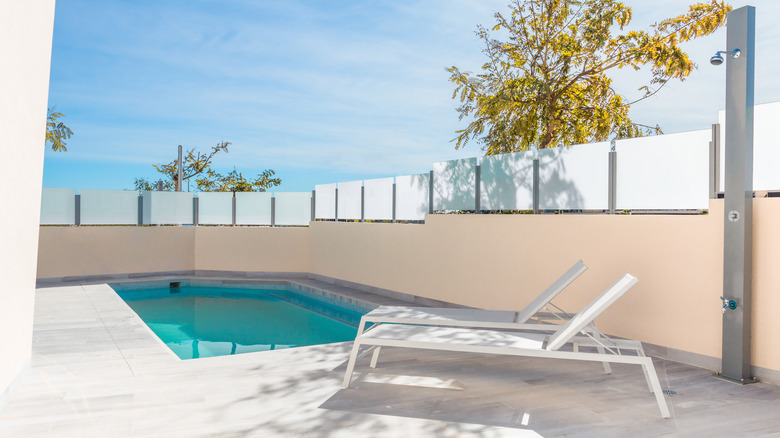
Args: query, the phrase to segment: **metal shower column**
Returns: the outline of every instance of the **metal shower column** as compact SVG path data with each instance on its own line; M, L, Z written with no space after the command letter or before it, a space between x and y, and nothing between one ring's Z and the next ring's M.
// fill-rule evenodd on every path
M727 13L727 50L739 49L742 55L738 58L726 57L726 108L724 230L724 264L723 299L735 302L726 308L723 317L722 342L722 377L741 383L752 383L750 353L751 347L752 267L753 172L753 116L754 94L755 26L755 7L745 6Z

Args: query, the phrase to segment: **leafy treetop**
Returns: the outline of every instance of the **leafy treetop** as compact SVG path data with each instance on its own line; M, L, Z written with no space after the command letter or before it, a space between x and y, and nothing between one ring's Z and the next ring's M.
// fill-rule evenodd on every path
M468 117L472 119L465 129L456 131L456 148L464 147L471 139L480 143L488 155L515 151L601 141L611 138L627 138L661 132L659 127L636 124L627 115L631 105L656 93L671 79L683 80L697 67L679 44L710 33L724 25L730 6L721 1L693 4L686 13L654 24L649 30L630 31L613 36L613 31L623 31L632 19L632 9L616 0L511 0L509 15L495 13L496 24L491 31L500 31L509 38L505 41L497 41L486 28L479 25L476 34L485 44L484 52L488 58L478 75L460 71L455 65L447 69L455 86L452 98L461 101L458 110L461 119ZM652 69L652 76L648 84L640 88L644 96L633 102L626 102L614 89L606 71L629 67L637 70L646 65Z
M260 173L253 179L247 179L239 172L235 168L225 175L220 174L210 169L207 172L208 176L197 180L198 190L208 192L249 192L256 191L263 192L270 188L281 184L281 178L272 178L275 173L272 169L265 170Z

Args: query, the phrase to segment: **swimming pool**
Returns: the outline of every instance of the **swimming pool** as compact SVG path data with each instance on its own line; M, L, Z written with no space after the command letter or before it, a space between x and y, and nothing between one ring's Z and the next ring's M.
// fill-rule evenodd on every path
M287 286L271 285L241 285L209 284L184 281L175 283L143 285L110 285L118 294L160 339L181 359L188 359L246 353L354 340L359 319L371 308L343 302Z

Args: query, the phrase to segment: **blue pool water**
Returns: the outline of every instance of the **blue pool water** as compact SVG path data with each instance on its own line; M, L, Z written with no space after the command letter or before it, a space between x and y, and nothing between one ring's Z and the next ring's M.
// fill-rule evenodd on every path
M326 302L327 298L317 299L289 289L255 289L186 284L181 287L161 287L138 289L115 288L120 296L176 355L183 359L228 355L353 340L361 316L369 310L354 305L340 306L333 300Z

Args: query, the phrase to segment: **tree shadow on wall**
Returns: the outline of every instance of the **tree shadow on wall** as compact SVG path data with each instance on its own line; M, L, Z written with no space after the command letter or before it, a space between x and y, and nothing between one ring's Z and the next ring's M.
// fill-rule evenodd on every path
M396 218L397 220L399 215L405 216L400 221L417 220L424 220L425 216L429 211L429 183L430 179L429 174L416 174L402 177L396 177ZM413 205L413 213L410 215L416 219L409 219L406 215L406 209L409 205ZM423 194L422 199L414 199L421 195L419 194ZM407 188L410 193L405 196ZM399 206L403 206L402 211Z
M476 158L453 160L437 164L444 165L435 172L434 181L434 211L471 211L475 210L475 192L476 170Z
M484 157L481 166L481 209L486 210L527 210L533 208L533 152L517 152L513 153Z
M532 152L518 152L506 154L484 157L481 166L480 197L481 210L529 210L533 208L533 165L534 161ZM572 153L573 147L562 147L539 151L540 166L539 199L541 209L556 210L581 210L585 208L585 199L577 183L572 178L566 168L566 156ZM475 205L476 159L464 159L439 163L434 180L435 199L434 211L474 211ZM425 175L417 175L419 181L415 184L428 184Z
M572 152L574 147L560 147L541 151L539 155L540 163L540 208L564 210L581 210L585 208L585 200L575 181L568 176L564 157Z
M525 210L533 208L533 152L517 152L483 158L481 169L482 177L481 186L482 210ZM540 168L539 199L541 209L568 210L584 209L584 198L575 181L568 176L565 157L573 151L569 146L539 151Z

